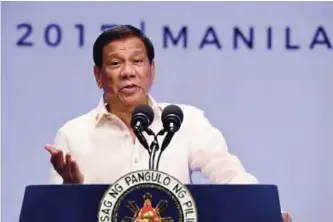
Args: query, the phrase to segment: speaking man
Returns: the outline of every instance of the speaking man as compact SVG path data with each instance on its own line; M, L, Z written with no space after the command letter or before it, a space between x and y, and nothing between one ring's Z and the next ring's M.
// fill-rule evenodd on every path
M155 133L163 127L161 116L163 110L169 103L158 103L149 93L155 77L154 47L150 40L139 30L132 26L126 25L115 27L102 33L96 40L93 47L94 71L97 87L103 90L103 95L96 107L87 113L65 123L58 131L53 145L45 145L46 150L51 154L51 183L112 183L120 177L130 172L148 168L149 154L136 137L131 124L132 113L137 105L146 104L153 108L154 118L150 127ZM191 172L199 171L214 183L257 183L257 179L247 172L237 157L229 152L225 139L219 130L213 126L205 116L203 111L195 107L188 105L177 104L183 112L184 117L182 125L161 157L159 169L173 176L185 184L191 183Z

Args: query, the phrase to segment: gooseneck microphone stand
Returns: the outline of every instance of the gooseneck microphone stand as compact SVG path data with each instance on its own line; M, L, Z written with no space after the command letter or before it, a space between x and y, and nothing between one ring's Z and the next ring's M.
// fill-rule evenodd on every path
M170 105L164 108L162 112L162 118L163 128L157 135L148 127L151 123L153 121L154 115L152 108L147 105L140 105L135 108L134 112L132 119L134 131L137 137L140 142L149 153L149 170L158 170L160 161L161 155L169 144L174 135L179 129L182 123L183 119L183 112L178 106L174 105ZM154 137L154 139L149 147L147 140L142 133L144 130L147 134ZM162 143L161 150L158 143L158 136L163 136L167 131L167 133ZM158 155L157 162L155 166L155 156L157 151L160 151Z
M146 134L153 136L154 138L154 139L150 145L148 150L149 154L149 169L154 170L158 170L158 164L155 165L155 156L157 151L159 151L160 147L158 141L158 136L163 136L165 132L164 129L160 130L160 132L156 135L152 130L148 128L146 132L148 133ZM161 152L159 153L159 157L160 159Z
M172 131L167 131L163 130L163 135L166 131L167 133L162 143L161 150L159 153L157 160L156 167L158 169L161 156L164 151L169 144L173 137L175 133L175 132L171 130Z

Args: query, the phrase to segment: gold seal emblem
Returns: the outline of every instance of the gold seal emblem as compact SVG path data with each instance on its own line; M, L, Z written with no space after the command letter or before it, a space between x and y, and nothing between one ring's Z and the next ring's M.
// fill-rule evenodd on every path
M173 177L161 171L147 170L140 170L128 174L119 179L106 190L100 203L98 215L98 222L187 222L185 221L197 222L197 211L195 202L190 192L185 185Z
M143 205L141 209L138 206L135 201L129 201L127 205L127 209L128 207L134 214L134 218L129 217L125 217L122 221L123 222L173 222L172 218L168 217L164 218L161 218L161 212L163 212L167 207L167 201L165 200L160 200L155 208L152 205L152 195L149 193L147 193L143 195Z

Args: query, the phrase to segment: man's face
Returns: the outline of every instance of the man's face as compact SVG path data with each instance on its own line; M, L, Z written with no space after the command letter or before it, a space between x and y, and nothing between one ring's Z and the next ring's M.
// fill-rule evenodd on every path
M122 103L123 105L132 107L148 101L146 100L155 76L155 72L154 61L150 65L145 46L141 39L136 37L130 37L125 39L113 41L105 46L103 50L102 65L101 69L95 66L94 71L97 83L101 89L102 87L108 101L114 103Z

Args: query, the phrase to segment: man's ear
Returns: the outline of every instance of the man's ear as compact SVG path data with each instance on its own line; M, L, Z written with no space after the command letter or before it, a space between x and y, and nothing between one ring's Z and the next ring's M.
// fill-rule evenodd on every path
M102 76L100 68L96 66L94 66L94 72L96 83L98 88L101 89L102 87L101 78L101 74Z
M151 70L151 74L152 84L155 83L155 61L153 60L151 64L151 68L150 66Z

